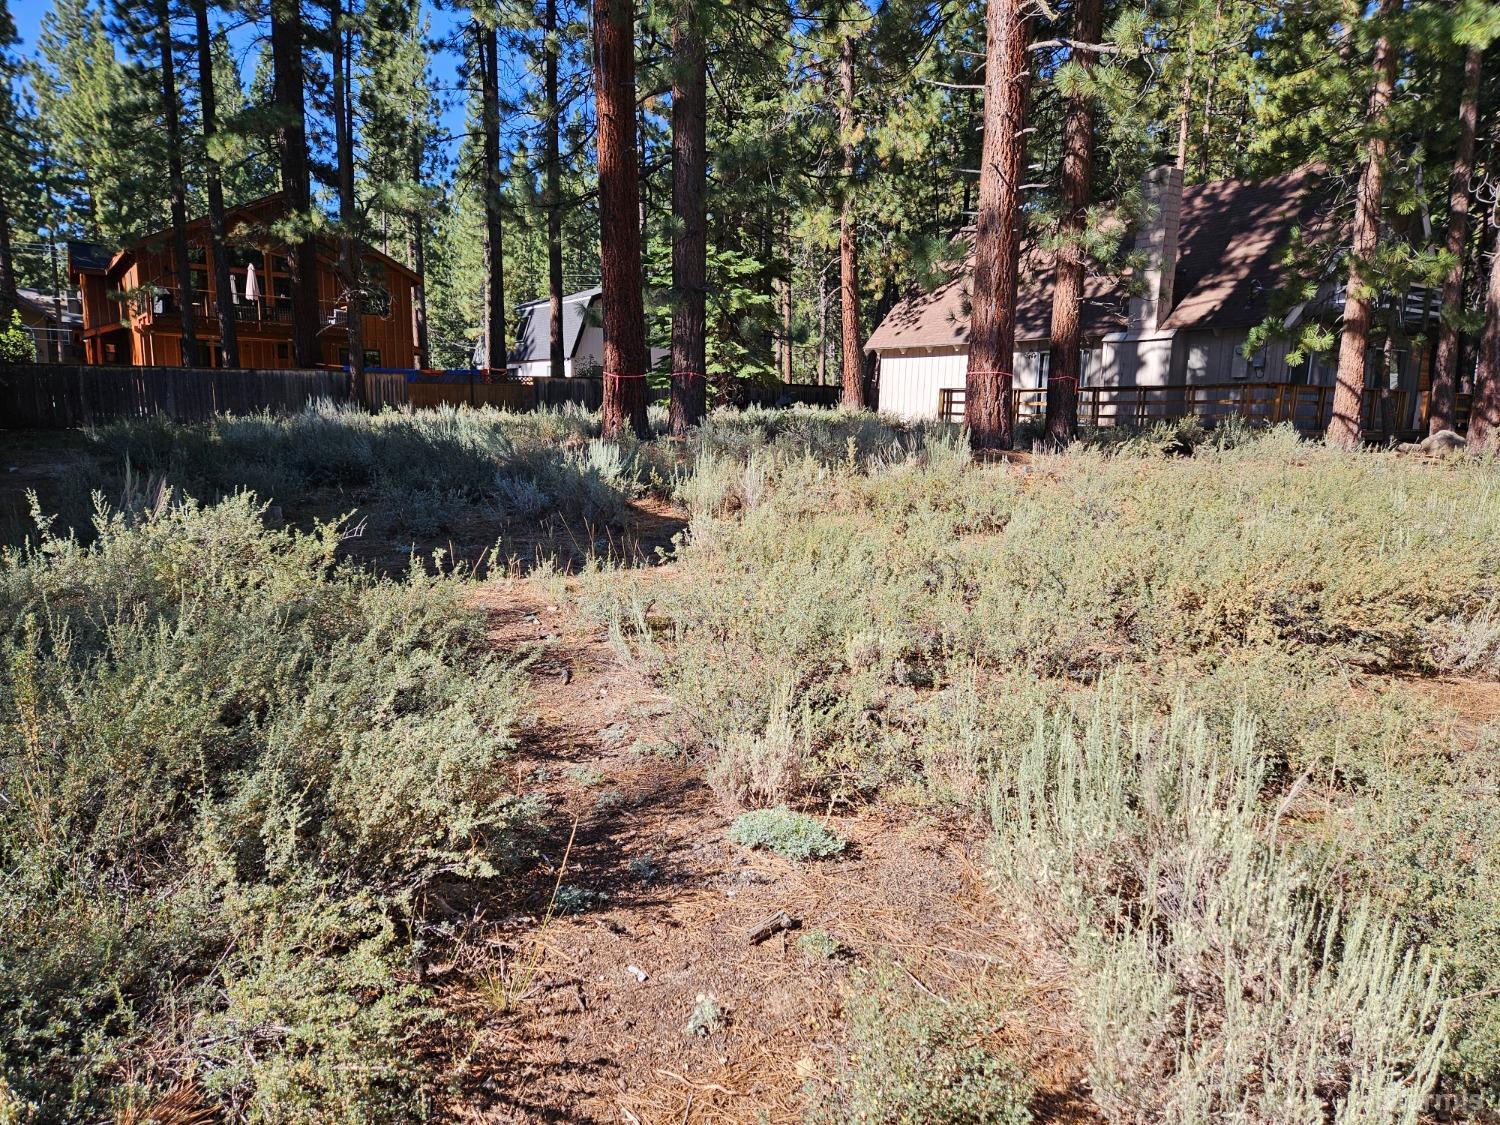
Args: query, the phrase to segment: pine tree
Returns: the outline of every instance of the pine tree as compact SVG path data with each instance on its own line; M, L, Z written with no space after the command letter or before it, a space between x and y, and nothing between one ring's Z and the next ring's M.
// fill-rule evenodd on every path
M357 401L368 407L369 397L366 383L363 344L363 271L358 237L359 223L355 193L354 155L355 143L351 86L353 27L344 10L344 0L329 0L329 39L331 47L331 109L334 122L339 216L339 277L344 303L348 350L347 368Z
M678 0L672 32L674 82L672 91L673 211L676 224L672 247L672 282L673 300L670 420L673 435L683 436L704 417L706 406L706 316L707 216L706 195L707 61L699 10L694 0Z
M1437 347L1433 364L1429 429L1433 433L1453 427L1458 362L1460 321L1463 309L1464 265L1469 239L1469 215L1483 50L1476 46L1467 50L1458 114L1459 130L1455 157L1450 176L1449 217L1445 247L1451 263L1443 280Z
M237 329L232 302L228 299L231 289L224 199L218 153L216 149L217 123L217 96L212 37L210 33L207 0L192 0L196 38L195 42L199 80L199 114L205 152L204 168L211 236L209 251L216 295L221 354L224 367L236 368L240 366Z
M483 169L487 258L487 293L485 333L485 367L502 372L506 365L505 287L502 206L500 130L500 102L498 68L498 38L494 25L476 23L474 32L476 55L482 88L481 119L484 140Z
M1497 244L1491 257L1484 302L1484 320L1480 338L1468 433L1469 442L1478 450L1491 450L1500 445L1500 243ZM1495 230L1500 230L1500 194L1496 195L1489 222Z
M1065 113L1062 165L1061 212L1057 242L1050 334L1050 357L1046 392L1045 435L1048 441L1059 446L1071 441L1076 432L1081 365L1081 310L1086 268L1086 252L1083 245L1093 166L1095 93L1088 83L1095 56L1086 46L1076 47L1078 67L1070 79L1073 85ZM1073 37L1081 45L1095 44L1102 32L1102 6L1100 0L1074 0Z
M301 0L270 0L270 36L273 70L273 98L275 130L275 145L279 160L281 185L291 211L284 228L290 243L292 314L292 354L297 367L311 367L318 363L319 302L317 288L317 271L305 105L304 34Z
M634 111L636 100L633 25L633 0L594 0L595 80L597 115L597 155L600 209L600 251L604 316L604 374L603 431L611 439L630 429L642 440L650 435L646 409L647 352L644 331L644 312Z
M1021 190L1029 84L1028 49L1031 23L1024 0L989 0L983 144L974 255L973 285L964 415L975 450L1010 449L1013 436L1011 390L1014 349Z
M85 237L120 246L161 227L167 219L166 158L157 110L160 96L151 88L154 68L127 68L118 56L97 0L56 0L43 17L37 51L41 63L37 84L38 109L52 139L49 154L59 189L59 205L69 216L69 225Z
M846 31L840 44L839 65L839 124L843 197L840 210L839 234L842 332L842 402L846 408L863 409L867 403L865 398L862 332L860 317L860 283L856 221L853 198L853 184L856 168L855 145L855 37Z
M1382 0L1377 17L1382 25L1376 46L1370 95L1366 118L1369 132L1364 166L1359 185L1351 244L1343 325L1333 406L1327 434L1329 442L1344 445L1358 445L1363 433L1362 411L1366 364L1374 302L1366 275L1367 265L1377 249L1389 138L1387 117L1395 82L1397 54L1388 24L1400 10L1402 0Z
M12 248L13 200L26 171L25 156L14 138L8 134L0 146L0 332L8 329L19 303L17 288L17 272ZM12 90L20 69L12 53L17 40L16 28L6 0L0 0L0 117L15 123L21 115Z

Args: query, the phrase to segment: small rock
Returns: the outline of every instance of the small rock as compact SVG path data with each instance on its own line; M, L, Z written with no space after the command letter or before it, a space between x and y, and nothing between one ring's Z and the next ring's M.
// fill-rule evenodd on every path
M637 978L638 983L644 983L649 979L648 975L645 971L634 965L627 965L626 971Z

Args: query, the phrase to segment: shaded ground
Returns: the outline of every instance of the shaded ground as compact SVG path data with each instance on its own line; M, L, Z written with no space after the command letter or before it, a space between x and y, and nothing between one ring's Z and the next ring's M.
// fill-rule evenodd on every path
M372 490L326 487L297 497L295 503L270 498L269 521L309 531L317 521L346 521L347 531L339 552L383 575L404 575L414 556L430 559L439 554L445 569L484 578L495 565L513 574L528 574L542 559L563 569L576 569L595 557L633 564L653 561L687 525L679 508L651 496L630 503L622 527L596 526L552 514L534 522L511 522L480 505L456 506L442 513L412 512L409 497L387 498ZM56 530L87 529L93 508L91 491L100 488L111 505L122 501L124 467L109 461L82 431L0 431L0 545L15 545L36 533L27 493L35 491L42 513L56 517ZM155 482L138 477L131 482L137 492L149 491Z
M1077 1090L1080 1067L1054 981L1011 940L1003 912L983 882L973 829L875 809L830 821L853 845L846 859L801 865L729 845L724 834L733 813L720 805L682 749L689 741L667 698L612 650L604 634L551 605L540 582L511 579L481 591L499 645L511 651L540 646L532 671L535 703L516 768L518 789L545 794L554 813L544 866L533 877L522 915L481 928L439 982L443 1004L477 1029L471 1042L456 1046L456 1086L440 1117L468 1121L670 1122L798 1121L802 1087L829 1072L840 1046L839 994L852 966L880 957L893 958L924 991L981 993L993 1000L998 1023L975 1034L1000 1039L1029 1064L1043 1091L1039 1116L1054 1122L1092 1119ZM704 1037L687 1032L689 1017L704 996L726 1015L726 1027ZM799 920L800 928L752 945L746 932L779 909ZM832 958L805 952L796 940L813 929L828 933L840 946ZM559 881L558 902L582 911L545 916Z

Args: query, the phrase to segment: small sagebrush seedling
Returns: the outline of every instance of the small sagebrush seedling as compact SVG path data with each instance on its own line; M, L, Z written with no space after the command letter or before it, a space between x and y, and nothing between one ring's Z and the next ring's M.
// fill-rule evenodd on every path
M699 993L696 998L696 1002L685 1028L688 1034L703 1037L708 1037L724 1029L727 1024L726 1018L713 993Z
M810 956L825 959L832 959L841 951L842 947L838 940L826 931L817 928L806 932L797 939L796 946L802 952Z
M841 853L847 845L845 840L830 831L814 818L782 807L758 810L741 815L730 826L728 837L731 842L747 848L766 848L788 859L801 860L826 858Z

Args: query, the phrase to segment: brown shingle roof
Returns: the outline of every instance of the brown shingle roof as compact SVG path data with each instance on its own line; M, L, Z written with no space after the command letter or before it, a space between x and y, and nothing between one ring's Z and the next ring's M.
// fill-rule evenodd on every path
M1279 255L1294 227L1314 225L1324 214L1316 169L1304 168L1262 181L1226 180L1184 187L1173 307L1164 328L1248 327L1265 319L1278 281ZM949 279L930 292L908 295L890 311L866 344L868 350L963 347L968 335L967 283L971 272L971 253ZM1034 249L1022 264L1017 311L1017 339L1045 340L1049 332L1052 284L1050 257ZM1125 328L1128 295L1120 277L1091 276L1086 283L1082 316L1084 336L1097 336Z

